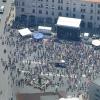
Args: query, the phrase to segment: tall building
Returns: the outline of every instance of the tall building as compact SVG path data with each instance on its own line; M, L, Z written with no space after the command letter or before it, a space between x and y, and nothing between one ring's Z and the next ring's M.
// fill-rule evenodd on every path
M100 100L100 78L97 78L97 79L90 83L89 88L89 100Z
M26 22L24 21L28 20L28 24L34 25L34 23L38 23L43 25L45 23L51 24L51 25L56 23L56 21L58 17L58 16L62 16L66 17L65 16L69 17L80 18L82 19L82 27L95 28L99 28L100 26L100 1L98 0L17 0L15 1L16 9L16 20L17 18L21 18L23 19L22 22Z

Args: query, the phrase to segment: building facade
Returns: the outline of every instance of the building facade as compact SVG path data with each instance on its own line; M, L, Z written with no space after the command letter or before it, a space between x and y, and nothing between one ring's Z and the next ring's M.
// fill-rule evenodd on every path
M56 24L56 22L58 18L58 16L71 17L76 18L80 18L82 19L82 23L81 26L85 28L100 28L100 1L94 0L15 0L16 12L16 19L18 18L23 19L20 21L25 22L28 20L28 21L27 25L42 24L42 25L48 23L49 25Z
M89 100L100 100L100 78L99 78L94 81L90 83L89 88Z

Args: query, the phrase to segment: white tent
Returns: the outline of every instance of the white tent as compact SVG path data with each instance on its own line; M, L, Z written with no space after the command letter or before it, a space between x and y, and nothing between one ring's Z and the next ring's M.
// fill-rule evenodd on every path
M92 45L96 46L100 46L100 40L96 39L92 41Z
M75 97L72 97L68 98L61 98L58 100L79 100L79 98Z
M84 39L89 39L89 33L84 33L83 36L84 34Z
M60 60L61 63L65 63L65 60Z
M65 26L69 27L80 28L81 19L74 18L64 17L59 17L57 22L57 26Z
M47 33L51 33L52 28L51 27L39 26L38 27L38 31L40 32Z
M89 35L89 33L84 33L84 37L88 37Z
M18 31L21 35L22 36L32 35L32 32L27 28L22 29L18 30Z
M61 98L58 100L65 100L65 98Z

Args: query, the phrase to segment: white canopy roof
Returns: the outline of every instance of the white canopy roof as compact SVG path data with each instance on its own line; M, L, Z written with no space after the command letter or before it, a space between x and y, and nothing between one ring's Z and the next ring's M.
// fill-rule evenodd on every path
M58 100L65 100L65 98L61 98Z
M19 33L23 36L31 35L33 33L27 28L22 29L18 30Z
M38 27L38 31L40 32L47 33L51 33L52 28L51 27L39 26Z
M79 28L80 27L81 19L74 18L64 17L59 17L57 22L57 26L65 26Z
M92 45L96 46L100 46L100 40L96 40L98 39L92 41Z
M79 98L73 97L71 98L61 98L58 100L79 100Z
M87 37L89 36L89 33L84 33L84 36Z
M38 29L48 30L51 31L53 29L51 27L39 26L38 25Z
M65 60L60 60L61 63L65 63Z

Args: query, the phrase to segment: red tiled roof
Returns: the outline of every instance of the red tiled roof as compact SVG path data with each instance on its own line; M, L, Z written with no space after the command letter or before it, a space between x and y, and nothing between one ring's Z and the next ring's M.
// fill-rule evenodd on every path
M82 1L92 2L96 3L100 3L100 0L84 0Z

